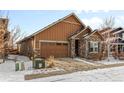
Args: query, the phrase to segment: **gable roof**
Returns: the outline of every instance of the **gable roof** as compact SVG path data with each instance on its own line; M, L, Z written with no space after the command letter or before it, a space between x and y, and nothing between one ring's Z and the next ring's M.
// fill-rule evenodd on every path
M99 31L100 34L104 34L112 32L112 28L105 28Z
M86 27L79 32L70 37L70 38L74 38L79 35L83 32L88 29L90 29L92 33L92 29L88 26Z
M98 35L101 36L101 37L104 41L104 37L96 30L94 31L90 34L83 37L84 38L88 38L94 34L96 33L100 34Z
M18 42L18 43L30 38L34 36L47 29L53 26L62 21L71 16L74 16L81 24L82 25L85 27L86 27L84 23L77 17L75 13L72 13L54 22L43 28L29 36L24 38L25 39L23 39L19 41Z
M120 27L113 29L112 32L114 35L117 34L124 32L124 29L121 27Z
M115 34L113 35L118 34L124 32L124 30L120 30L112 33Z
M113 29L113 32L119 31L124 29L122 27L118 27L118 28Z

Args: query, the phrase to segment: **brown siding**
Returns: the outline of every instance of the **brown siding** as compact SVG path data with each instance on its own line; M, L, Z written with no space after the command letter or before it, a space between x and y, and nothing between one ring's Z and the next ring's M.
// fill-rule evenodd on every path
M68 21L76 23L80 23L79 24L81 23L73 16L71 16L69 17L63 21Z
M68 55L68 51L67 53L68 49L68 44L56 43L41 43L40 47L41 53L40 51L41 56L46 58L50 56L59 57L67 57Z
M68 40L68 38L71 34L72 33L76 32L74 31L79 31L81 29L81 25L69 24L70 23L61 22L52 27L40 33L35 36L36 38L36 40L57 40L64 41Z
M63 41L67 41L69 36L76 31L79 31L81 29L82 25L78 25L64 22L61 22L57 24L52 27L51 27L48 29L40 33L35 36L36 40L36 48L39 48L39 40L54 40Z
M69 42L68 39L72 33L76 32L77 31L82 30L80 29L84 26L75 18L77 17L71 16L62 21L54 25L43 31L39 33L34 36L34 40L35 42L33 46L34 46L33 49L35 48L35 49L39 51L39 55L40 53L42 57L47 57L51 56L60 57L66 57L70 56L70 44L69 46L70 42L68 45L57 45L56 43L52 44L50 42L48 43L47 44L42 42L41 44L40 40L58 41L65 41ZM24 48L26 48L31 44L27 45L28 44L27 41L24 41L25 44L22 43ZM23 51L27 53L24 54L29 54L26 52L29 52L25 50L27 49L21 49L26 51Z
M31 38L25 41L20 44L20 54L26 55L27 56L31 56L33 52L34 46L34 40L35 39Z
M45 45L42 46L42 44L40 45L39 44L39 40L47 40L62 41L68 41L68 37L73 33L80 30L82 26L82 25L70 23L66 22L68 23L61 21L63 22L60 22L57 24L53 26L48 29L47 29L40 33L35 36L36 40L36 50L38 47L41 51L41 56L44 56L44 54L46 58L47 57L53 54L55 57L65 57L70 56L69 53L70 55L69 51L70 53L70 49L69 45L65 46L61 45L60 46L54 45L54 46L49 44L45 46ZM77 20L75 18L69 17L67 20L71 22L77 23ZM45 47L46 50L42 49ZM51 52L54 51L54 54ZM39 47L40 46L41 46L41 48Z
M91 32L91 30L89 29L87 29L81 33L78 35L77 34L77 38L80 38L87 34L90 34Z

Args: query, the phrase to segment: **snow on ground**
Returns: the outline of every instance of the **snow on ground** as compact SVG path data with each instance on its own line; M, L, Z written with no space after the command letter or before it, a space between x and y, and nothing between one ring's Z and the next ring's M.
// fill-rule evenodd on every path
M63 71L63 69L55 68L48 69L34 70L32 67L32 63L29 59L28 57L16 55L9 55L8 60L5 61L7 62L0 64L0 82L7 81L26 81L24 79L24 75L29 74L30 74L45 73L57 71L61 71L59 70ZM23 71L15 71L15 62L13 61L16 57L19 63L20 62L24 62L25 66L25 70Z
M98 64L93 63L83 60L80 58L74 58L75 61L83 62L90 65L97 66Z
M31 69L31 62L27 57L14 55L10 55L8 58L12 60L8 60L4 63L0 64L0 82L5 81L24 81L24 74L28 72L27 71ZM24 71L15 71L15 62L13 60L16 56L18 60L21 61L25 62L25 64L26 68L25 66L26 70Z
M124 63L124 60L115 59L114 57L110 57L109 60L107 59L99 61L95 61L98 63L105 64L106 65L111 64L115 64Z
M80 82L80 81L84 82L95 81L93 82L106 81L124 81L124 66L119 67L109 68L103 69L99 69L87 71L81 71L69 74L54 76L44 78L29 80L26 81L27 83L27 81L32 82L32 81L35 82L39 81L46 82ZM25 81L24 78L24 75L28 73L33 73L38 71L40 70L34 70L33 71L32 66L31 62L32 63L27 57L23 56L14 55L10 55L9 58L10 59L12 60L7 60L5 63L1 64L0 65L0 82L7 81ZM25 62L26 70L24 71L15 71L15 64L13 60L16 56L18 60L21 61ZM117 63L116 59L108 62L113 64L114 62ZM109 61L102 60L104 64ZM57 67L56 69L52 69L54 70L58 70ZM100 64L102 62L101 60ZM123 60L122 62L124 62ZM120 64L120 61L119 62Z
M104 82L102 81L106 82L109 81L107 82L114 81L124 81L124 66L122 67L107 68L105 69L99 69L87 71L82 71L69 74L54 76L43 78L30 80L28 81L39 82Z

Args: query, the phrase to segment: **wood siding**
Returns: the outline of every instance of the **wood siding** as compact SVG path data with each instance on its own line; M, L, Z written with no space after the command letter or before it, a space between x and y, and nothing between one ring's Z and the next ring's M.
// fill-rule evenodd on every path
M67 57L68 55L68 44L66 43L50 43L46 42L48 43L42 42L40 46L40 49L41 53L40 51L41 56L46 58L50 56L54 56L53 55L56 57ZM47 52L46 53L46 51L47 51Z
M30 38L30 39L25 40L27 41L21 42L21 44L19 46L19 53L27 56L31 56L33 54L34 46L34 38Z
M22 54L29 55L29 47L34 49L31 50L38 50L38 51L41 56L42 57L46 57L46 58L50 56L59 57L69 57L70 55L70 44L68 38L69 40L70 35L76 32L77 31L82 30L80 29L84 28L84 24L83 26L82 23L80 23L78 19L73 15L70 16L65 19L61 21L56 24L52 23L55 24L46 29L33 36L33 42L34 42L32 46L31 43L27 43L32 41L30 39L26 40L25 39L22 43L21 41L21 46L20 51ZM60 43L60 44L53 42L55 43L49 43L54 41L58 41L58 42L62 41L65 42L69 42L65 44L66 43ZM41 42L41 40L47 41L51 41L49 42Z
M91 31L90 29L87 29L83 31L83 32L76 36L76 38L82 38L86 35L88 35L92 32Z
M69 46L71 45L67 44L69 45L62 45L64 44L58 45L55 43L50 44L50 42L48 45L48 42L45 46L42 42L42 45L39 41L39 40L43 40L58 41L68 41L69 36L73 33L77 31L81 30L82 26L76 19L77 18L70 17L68 18L70 19L66 20L70 22L66 22L64 21L60 22L57 24L47 29L40 33L35 36L36 44L35 48L40 50L40 53L43 58L44 57L49 57L51 55L52 57L52 55L56 57L69 57L70 55L70 51L71 51ZM52 52L53 50L54 52L54 53ZM77 23L79 24L76 24Z
M64 41L68 41L68 37L73 33L76 31L79 31L80 30L82 26L81 25L77 25L63 22L61 22L48 29L40 33L35 36L36 40L36 48L39 48L39 40L51 40Z
M70 21L68 22L76 23L80 24L80 22L73 16L71 16L64 20L65 21Z

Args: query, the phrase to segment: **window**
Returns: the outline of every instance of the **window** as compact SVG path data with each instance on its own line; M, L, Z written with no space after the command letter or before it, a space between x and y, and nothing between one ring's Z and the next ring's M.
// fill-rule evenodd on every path
M122 40L124 40L124 33L122 33Z
M90 44L89 49L90 47L89 51L92 52L98 52L98 42L95 42L91 41Z
M56 43L56 45L61 45L63 43Z
M69 45L67 43L63 43L63 45Z
M124 52L124 45L122 45L122 50L121 48L122 51L120 52Z

